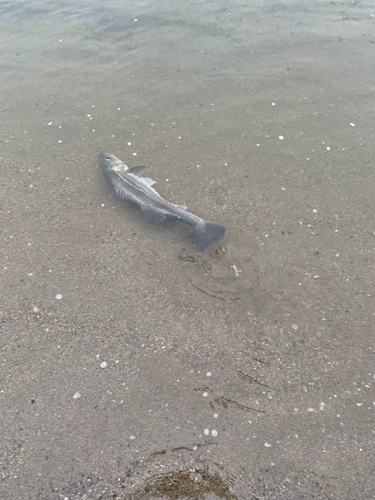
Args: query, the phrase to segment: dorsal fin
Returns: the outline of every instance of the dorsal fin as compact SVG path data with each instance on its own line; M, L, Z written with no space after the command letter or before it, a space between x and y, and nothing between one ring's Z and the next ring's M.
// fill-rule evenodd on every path
M141 177L141 178L144 182L150 186L151 186L157 182L148 177Z
M145 166L136 166L128 169L128 173L131 173L135 175L139 175L137 174L146 168L148 168Z

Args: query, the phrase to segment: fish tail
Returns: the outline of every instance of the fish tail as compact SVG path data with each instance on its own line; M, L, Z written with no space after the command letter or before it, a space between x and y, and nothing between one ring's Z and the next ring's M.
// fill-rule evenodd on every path
M196 236L196 252L203 252L206 248L212 241L221 237L225 232L225 228L220 225L206 220L202 220L200 224L197 224L195 228Z

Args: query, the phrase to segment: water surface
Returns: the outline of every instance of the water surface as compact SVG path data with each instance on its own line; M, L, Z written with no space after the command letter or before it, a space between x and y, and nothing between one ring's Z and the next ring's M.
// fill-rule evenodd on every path
M374 9L370 4L343 2L115 2L42 2L0 2L1 111L0 196L1 231L2 473L2 496L15 499L167 498L283 499L371 498L374 494L374 387L373 320L374 240L373 93ZM146 175L157 181L156 189L166 199L227 228L226 236L202 254L195 254L193 229L178 223L147 225L139 209L119 201L98 167L98 152L112 152L129 166L147 165Z

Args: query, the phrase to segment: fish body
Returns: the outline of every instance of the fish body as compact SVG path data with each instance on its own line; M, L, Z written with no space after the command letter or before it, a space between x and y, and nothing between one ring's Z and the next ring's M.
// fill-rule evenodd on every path
M167 219L188 223L194 227L196 235L196 248L197 252L203 252L210 242L222 236L225 232L225 227L200 218L186 211L186 207L170 203L162 198L152 186L156 182L147 177L141 177L136 174L144 167L128 168L124 163L113 155L104 152L100 154L100 161L103 172L108 181L113 187L118 197L122 200L130 201L138 205L142 210L145 220L150 223L157 223L165 221Z

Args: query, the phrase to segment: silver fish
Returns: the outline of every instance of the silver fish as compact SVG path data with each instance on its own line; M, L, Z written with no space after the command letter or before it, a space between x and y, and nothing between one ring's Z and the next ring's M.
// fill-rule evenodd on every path
M150 223L158 223L170 219L188 223L194 227L196 235L196 248L197 252L203 252L210 242L222 236L225 232L225 227L200 218L186 211L186 207L170 203L163 199L152 186L156 182L147 177L141 177L136 174L145 167L137 167L129 168L120 160L113 155L104 152L100 154L100 161L102 169L108 181L114 188L118 197L122 200L127 200L136 203L142 210L145 220Z

